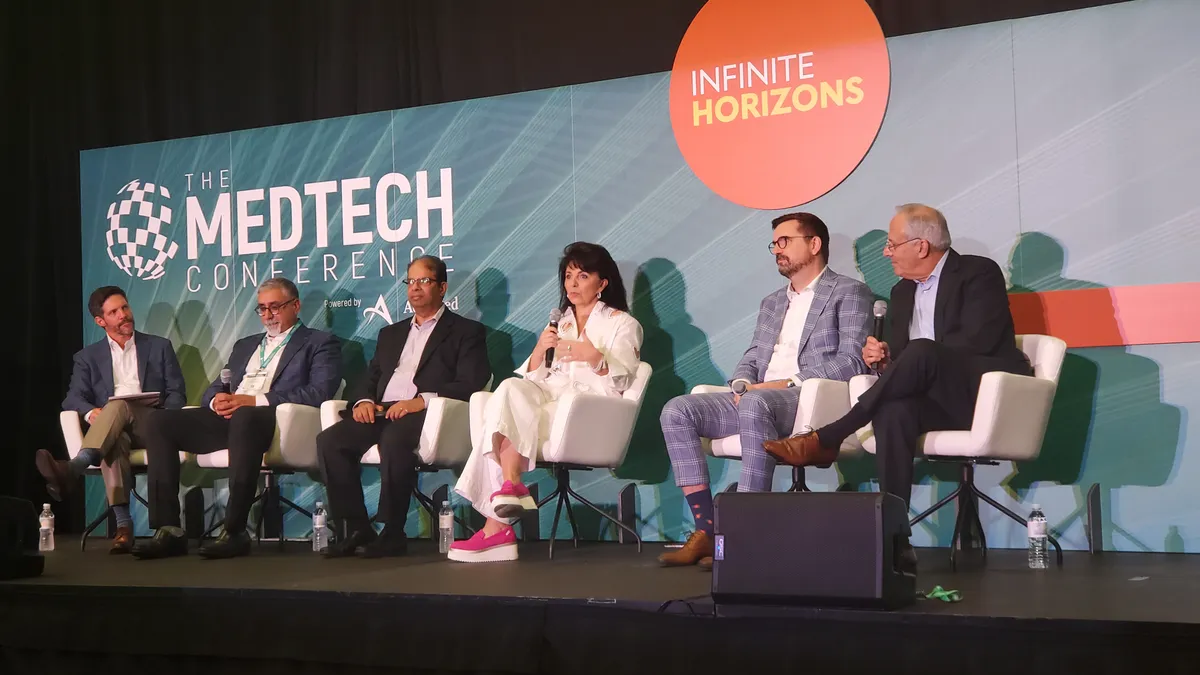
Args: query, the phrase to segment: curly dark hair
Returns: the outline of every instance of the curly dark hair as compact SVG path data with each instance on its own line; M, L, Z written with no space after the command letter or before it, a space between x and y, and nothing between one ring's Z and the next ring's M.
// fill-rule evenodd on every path
M585 242L575 242L565 247L559 264L560 308L565 311L571 306L564 287L566 270L571 265L587 273L597 275L608 282L607 286L602 290L600 300L610 307L627 312L629 308L624 284L618 268L610 253L601 245Z

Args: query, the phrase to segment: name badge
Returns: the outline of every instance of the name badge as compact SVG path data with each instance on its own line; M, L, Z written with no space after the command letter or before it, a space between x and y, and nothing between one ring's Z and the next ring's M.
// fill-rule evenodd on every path
M266 371L256 371L245 374L239 387L243 395L256 396L265 392L269 385Z

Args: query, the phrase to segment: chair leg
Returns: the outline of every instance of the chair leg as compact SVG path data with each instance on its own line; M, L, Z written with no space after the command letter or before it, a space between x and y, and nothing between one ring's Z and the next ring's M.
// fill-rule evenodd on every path
M133 497L146 508L149 508L149 505L146 499L145 499L135 490L131 489L130 492Z
M968 463L963 466L961 484L967 487L960 499L960 507L965 509L968 517L963 523L968 533L972 532L969 528L973 527L973 533L978 535L977 541L981 554L986 562L987 552L986 536L984 532L978 503L975 497L975 465Z
M312 513L306 509L301 507L285 497L280 496L279 499L282 504L297 512L302 514L306 517L311 519Z
M958 550L964 536L964 523L967 519L967 512L968 507L964 504L962 486L961 482L956 490L960 496L957 506L955 524L950 545L949 562L950 560L950 569L952 572L956 571Z
M111 505L107 509L89 524L83 533L80 543L80 550L85 552L87 540L93 531L94 531L112 515L113 511Z
M916 525L923 520L956 499L963 489L961 484L956 487L954 491L930 507L926 510L910 520L910 527Z
M792 467L792 484L787 492L811 492L810 488L806 485L805 470L803 467Z
M577 523L574 516L573 508L570 502L569 497L573 492L570 486L570 477L569 470L559 467L555 471L557 482L557 489L560 493L562 502L564 504L570 526L572 530L572 536L573 548L578 548L578 543L579 533Z
M567 494L559 489L554 492L558 497L555 513L550 534L549 547L549 558L553 559L554 544L558 527L559 520L564 503L566 502Z
M217 520L209 527L205 531L202 536L202 539L206 539L212 536L214 532L223 526L223 520ZM256 534L259 530L258 525L256 521Z
M588 507L603 517L634 537L637 542L637 547L639 554L642 549L642 540L637 531L626 524L613 517L593 503L580 495L572 489L568 488L568 494L582 504Z
M983 500L1013 520L1023 525L1027 526L1027 521L986 494L972 484L971 490L978 498ZM1063 552L1061 546L1054 536L1048 535L1048 540L1053 546L1056 552L1056 560L1058 568L1063 566Z

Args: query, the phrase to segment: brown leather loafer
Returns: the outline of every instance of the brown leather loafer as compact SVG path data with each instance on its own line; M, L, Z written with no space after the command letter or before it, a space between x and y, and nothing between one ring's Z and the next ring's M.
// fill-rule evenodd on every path
M688 566L697 564L702 558L714 556L714 541L712 537L701 531L694 531L682 548L663 553L658 557L658 561L663 567L678 566Z
M109 550L109 554L127 554L131 553L134 543L134 536L131 527L117 527L112 546Z
M773 441L765 441L763 445L765 451L782 464L798 467L815 466L822 468L828 468L837 458L839 452L835 449L826 449L821 446L817 435L815 431Z
M47 482L47 492L55 501L61 501L71 492L75 482L72 477L67 461L55 459L47 449L39 449L35 456L35 465L39 472Z

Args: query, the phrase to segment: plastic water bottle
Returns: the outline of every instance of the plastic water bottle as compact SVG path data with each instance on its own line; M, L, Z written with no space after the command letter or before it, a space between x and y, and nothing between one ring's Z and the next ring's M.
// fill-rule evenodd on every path
M312 541L313 551L319 553L325 551L329 544L329 536L327 526L327 513L323 506L323 502L318 501L314 507L312 528L313 526Z
M439 552L447 555L454 540L454 515L449 505L449 501L443 501L439 513L438 521L439 525Z
M1047 549L1047 523L1046 518L1039 505L1034 504L1027 523L1028 541L1028 563L1030 569L1044 569L1048 568Z
M55 547L54 530L55 516L52 511L49 503L44 503L42 512L39 517L40 528L39 537L39 551L43 552L54 551Z

